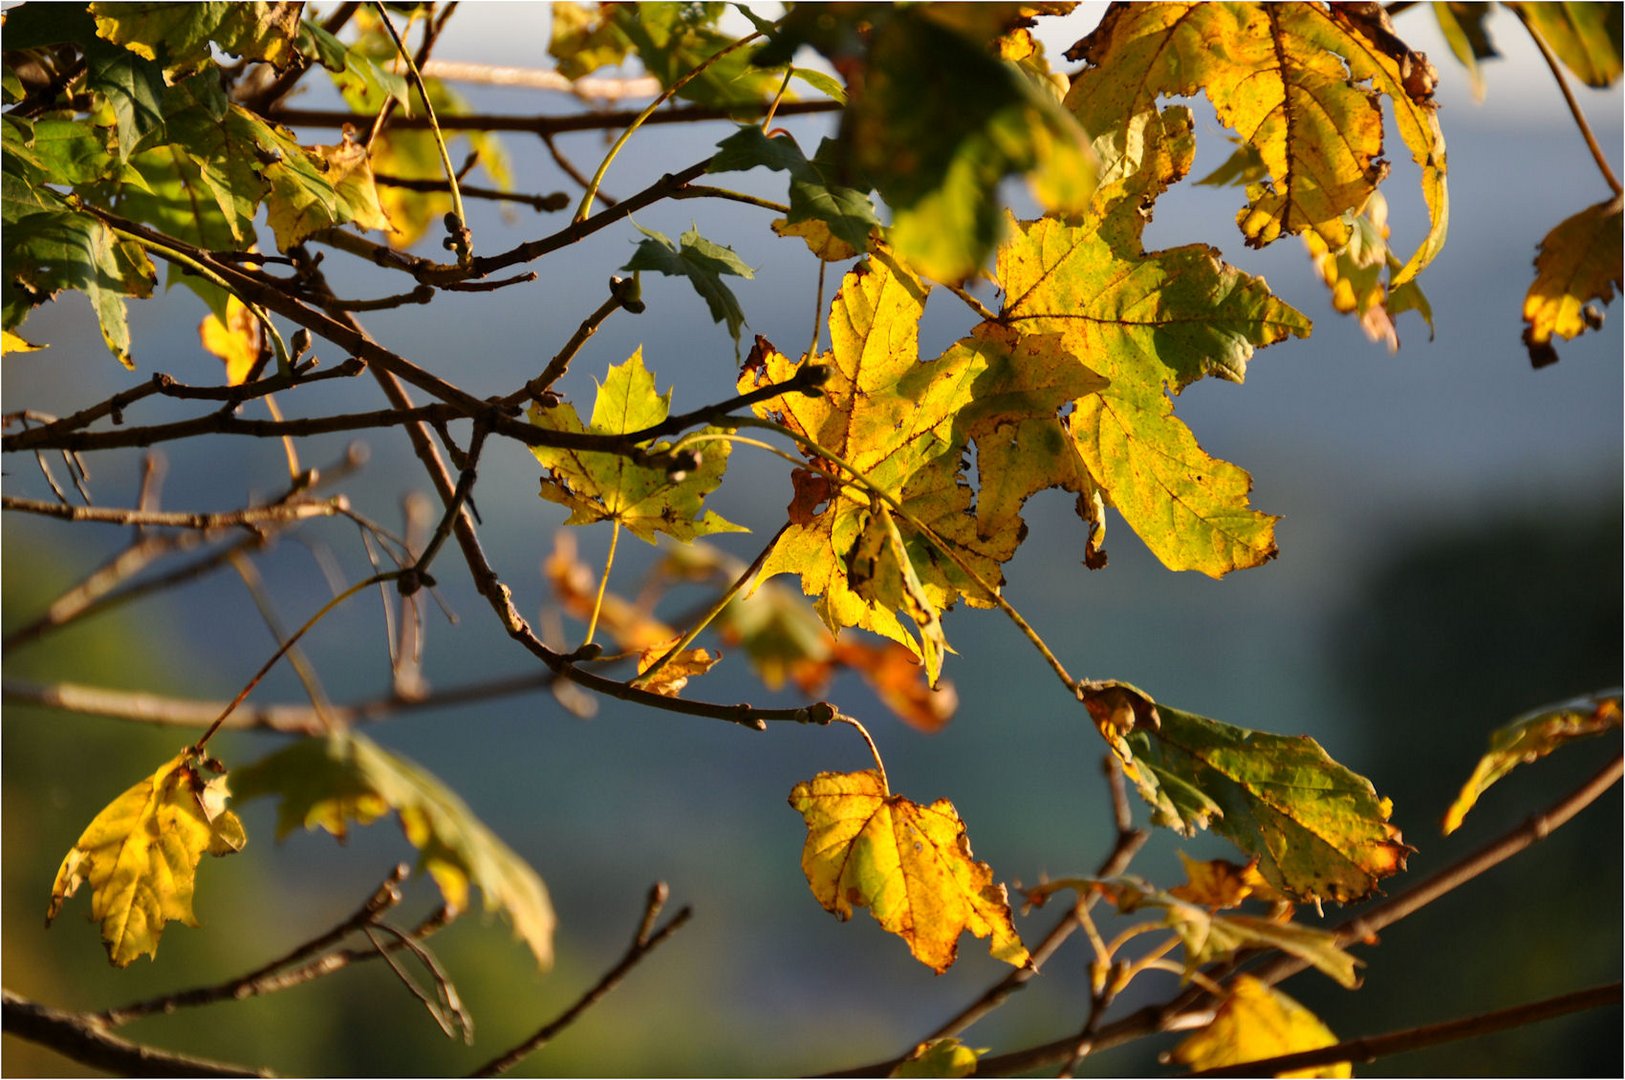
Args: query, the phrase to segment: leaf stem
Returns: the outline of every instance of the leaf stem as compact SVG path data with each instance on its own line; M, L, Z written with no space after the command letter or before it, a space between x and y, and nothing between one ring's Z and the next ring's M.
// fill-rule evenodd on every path
M1572 91L1557 59L1544 39L1519 5L1509 5L1529 34L1551 72L1574 120L1587 146L1606 182L1617 197L1625 190L1613 171Z
M885 767L876 743L862 723L852 716L837 713L832 720L854 727L862 737L867 745L876 765L881 786L884 797L890 798L889 783Z
M633 118L606 154L588 185L573 219L573 224L581 224L588 218L598 188L619 152L643 123L685 86L719 60L760 37L760 32L753 32L708 57L676 81Z
M614 563L621 526L619 518L612 520L612 531L604 570L600 578L599 586L583 644L590 645L593 641L607 587L607 582Z
M374 6L383 25L394 43L423 102L429 127L445 173L452 205L452 213L456 219L454 227L448 227L452 234L448 244L456 251L460 265L466 266L472 261L473 253L471 238L466 229L466 213L456 173L423 78L415 61L392 22L384 3L378 0Z
M213 722L193 745L192 749L200 754L207 743L241 702L246 698L276 663L311 629L325 616L351 597L378 583L402 577L407 571L397 570L374 575L349 587L326 603L290 637L284 642Z
M644 671L632 681L633 685L644 684L666 664L690 646L700 633L723 612L736 596L748 588L754 588L755 579L780 538L789 528L791 523L787 520L764 546L752 562L721 595L718 599L680 639Z

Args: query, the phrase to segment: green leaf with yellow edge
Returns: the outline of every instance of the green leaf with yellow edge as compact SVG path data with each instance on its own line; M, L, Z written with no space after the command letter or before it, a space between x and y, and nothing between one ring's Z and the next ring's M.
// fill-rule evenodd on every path
M1090 715L1152 811L1154 822L1187 835L1208 827L1259 860L1259 871L1270 885L1296 899L1348 903L1372 894L1381 880L1402 870L1411 849L1389 821L1392 803L1377 796L1371 782L1332 760L1313 738L1290 737L1244 729L1161 705L1127 684L1112 683L1087 691L1084 700Z
M913 1052L891 1072L891 1076L897 1078L960 1078L974 1075L980 1057L985 1051L968 1047L956 1037L934 1039L917 1045Z
M925 807L890 793L877 770L850 773L822 773L792 789L789 802L805 819L809 830L801 862L812 891L824 908L846 921L856 906L867 906L883 929L902 937L916 958L940 974L955 962L959 936L967 930L979 938L988 938L992 957L1021 968L1031 960L1014 927L1004 885L994 883L990 867L973 859L963 822L947 799Z
M658 531L684 541L715 532L745 530L703 507L703 500L720 482L726 468L731 444L721 439L701 443L698 465L682 471L675 464L642 464L627 454L538 446L531 451L549 471L542 479L540 495L573 511L565 524L580 525L613 520L652 544ZM621 436L657 425L668 417L671 392L657 394L653 375L644 366L640 348L626 362L611 367L597 394L590 424L584 427L573 405L563 402L547 407L535 404L528 413L532 423L547 430ZM671 449L670 443L656 443L647 451L657 456Z
M1484 792L1520 765L1533 762L1578 739L1617 731L1621 726L1621 697L1618 691L1579 698L1556 706L1539 709L1520 717L1495 731L1490 738L1490 750L1482 757L1444 818L1442 831L1446 836L1455 831Z
M1163 924L1176 933L1184 947L1183 961L1187 977L1207 964L1228 960L1241 950L1259 948L1277 949L1309 964L1349 990L1361 984L1356 969L1360 962L1339 945L1337 933L1268 918L1241 914L1218 914L1209 907L1157 889L1138 878L1126 876L1100 882L1100 887L1120 911L1127 913L1150 907L1163 912Z
M1239 975L1231 982L1211 1024L1188 1037L1172 1051L1171 1062L1198 1071L1261 1060L1338 1044L1338 1039L1313 1013L1285 994L1248 975ZM1284 1077L1352 1077L1351 1064L1344 1062L1308 1069L1275 1074Z
M1555 337L1571 339L1602 324L1602 316L1592 301L1611 302L1617 288L1625 284L1622 251L1622 197L1617 195L1610 200L1588 207L1559 224L1542 241L1535 261L1536 275L1524 301L1523 318L1527 325L1522 336L1536 368L1557 362L1558 356L1551 340Z
M133 370L130 335L124 304L125 297L143 298L151 294L155 273L150 259L134 242L121 240L100 219L72 211L50 211L29 215L6 225L4 232L4 325L14 330L34 307L67 288L86 293L96 314L105 343L120 363Z
M1142 247L1144 193L1160 190L1186 174L1194 153L1189 110L1174 107L1142 118L1135 142L1144 152L1108 160L1091 211L1073 222L1052 219L1016 223L997 260L997 278L1006 295L998 321L1021 334L1057 335L1064 350L1110 382L1076 403L1069 427L1081 468L1159 559L1171 569L1195 569L1214 577L1259 564L1275 556L1274 518L1248 506L1251 479L1242 469L1206 455L1185 425L1175 418L1166 391L1176 392L1207 374L1240 383L1256 347L1309 333L1309 321L1273 295L1264 282L1223 263L1213 249L1195 244L1147 254Z
M1512 5L1568 68L1588 85L1597 88L1607 87L1620 77L1622 69L1622 30L1625 26L1625 14L1619 4L1610 2L1552 2L1548 3L1519 3Z
M213 60L211 45L217 45L225 52L251 60L263 60L283 69L294 61L302 2L270 3L259 0L212 0L208 2L173 3L157 2L111 2L90 4L99 36L147 59L161 62L167 72L190 72L202 69Z
M1067 101L1105 163L1141 152L1134 136L1136 120L1154 110L1159 96L1208 94L1220 121L1255 147L1269 178L1248 186L1249 203L1236 217L1249 246L1264 246L1283 233L1318 232L1331 250L1341 248L1349 236L1344 213L1359 211L1384 177L1382 97L1391 103L1397 129L1419 168L1430 231L1394 280L1401 285L1425 267L1443 246L1448 221L1445 145L1431 98L1431 68L1390 32L1382 33L1340 9L1304 3L1192 3L1113 6L1092 33L1065 54L1091 66L1074 79Z
M854 625L897 640L934 665L943 648L936 614L963 598L986 607L993 599L936 545L942 541L992 588L1002 583L1001 565L1013 555L1023 533L1018 507L1028 494L1075 479L1057 411L1067 400L1103 386L1103 381L1060 349L1053 335L1019 336L990 323L925 364L918 356L918 326L927 287L883 250L846 276L830 310L831 349L817 360L830 371L817 398L792 392L756 404L755 410L836 456L830 459L804 445L810 467L795 471L789 524L763 565L762 577L795 572L831 631ZM800 366L759 340L738 383L741 393L793 378ZM961 458L971 443L1011 468L1011 477L987 484L983 506L974 509ZM895 612L908 610L926 643L905 630Z
M389 231L391 225L380 204L366 146L352 140L347 131L344 140L335 146L282 147L285 156L265 167L265 178L269 183L268 220L280 249L286 251L314 233L336 225L352 223L361 228Z
M486 910L502 910L541 968L552 964L555 917L545 885L532 868L487 828L455 794L433 775L356 733L346 732L302 740L236 773L239 802L274 794L279 797L277 834L280 840L296 828L323 828L343 840L350 820L366 826L393 810L409 842L420 851L419 867L434 879L448 908L455 912L468 909L470 885L481 888Z
M122 968L141 955L155 956L162 929L171 919L198 926L193 910L196 869L204 853L221 856L242 850L247 838L238 817L224 806L229 793L224 776L219 765L189 747L105 807L87 827L63 861L54 881L46 920L48 926L66 902L87 881L92 888L91 917L99 922L111 963Z

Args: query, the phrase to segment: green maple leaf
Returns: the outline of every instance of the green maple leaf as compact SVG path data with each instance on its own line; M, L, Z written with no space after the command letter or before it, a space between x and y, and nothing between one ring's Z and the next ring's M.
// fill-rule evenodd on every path
M1053 337L1020 340L1003 328L988 325L926 364L919 360L917 335L927 287L886 253L881 251L847 276L830 309L831 351L818 358L831 371L820 396L784 395L755 405L758 414L781 423L845 463L808 449L809 468L797 471L789 524L763 566L762 577L795 572L830 629L856 625L899 641L924 658L934 684L944 647L938 614L963 595L973 604L990 605L987 593L937 546L944 543L993 588L1002 583L1001 564L1012 556L1021 537L1020 504L1031 492L1069 480L1053 450L1066 444L1056 412L1066 400L1100 387L1104 382L1072 359ZM991 485L992 495L975 509L960 458L973 440L988 462L1005 462L1012 475ZM792 377L799 365L771 349L754 353L738 384L742 392ZM902 608L921 631L918 641L896 617Z
M726 324L737 346L745 319L736 297L720 278L724 274L749 279L754 278L754 270L746 264L729 248L706 239L694 227L684 233L676 244L659 232L637 226L648 238L638 244L631 259L621 268L630 271L650 270L670 276L687 278L695 290L706 303L714 322Z
M730 444L722 440L705 441L696 467L676 472L662 464L641 464L625 454L533 446L532 453L549 470L541 482L541 497L572 509L566 524L581 525L613 520L652 544L658 531L684 541L715 532L744 530L702 506L704 498L719 485L727 464ZM612 366L596 397L590 425L584 427L572 405L533 406L528 416L535 425L557 431L621 436L651 427L667 419L671 392L656 394L653 375L644 367L640 348L623 364ZM672 447L669 443L657 443L650 449L655 456Z
M1332 251L1343 247L1351 229L1343 214L1360 211L1387 172L1382 158L1383 98L1392 106L1396 128L1421 172L1421 184L1430 219L1429 233L1392 281L1395 287L1413 278L1443 247L1448 220L1444 139L1425 83L1426 61L1391 34L1339 8L1302 3L1173 3L1113 6L1096 29L1066 54L1091 66L1074 80L1066 103L1093 138L1107 175L1115 162L1136 157L1144 145L1131 135L1161 96L1207 94L1221 122L1242 136L1261 158L1268 178L1247 186L1248 202L1236 219L1250 246L1265 246L1283 233L1317 232Z
M762 166L789 174L789 212L785 219L792 225L807 221L823 221L831 233L857 251L867 250L870 231L881 225L868 194L856 188L831 181L817 161L806 158L793 138L786 133L768 138L758 125L750 123L720 142L708 168L710 172L742 171Z
M150 296L155 272L148 255L132 242L120 240L103 222L88 215L70 211L48 211L29 215L6 224L3 245L5 271L4 294L4 328L13 329L36 307L64 288L85 292L96 314L105 343L122 364L133 369L124 298Z
M483 892L486 908L504 912L541 967L550 966L555 917L545 886L533 869L484 825L461 800L436 777L354 732L302 740L233 774L239 802L268 795L280 796L277 830L279 840L298 827L324 829L343 840L350 820L365 826L394 811L409 842L421 852L420 867L434 879L451 911L467 910L471 884Z
M1309 321L1272 295L1264 282L1223 263L1213 249L1197 244L1147 254L1142 247L1141 195L1159 192L1187 172L1193 151L1189 110L1174 106L1158 116L1144 118L1139 132L1147 151L1130 165L1120 158L1106 174L1089 213L1072 223L1051 219L1017 223L998 260L998 279L1006 295L999 322L1019 332L1057 335L1071 354L1110 381L1110 385L1078 400L1069 425L1077 456L1094 483L1159 559L1172 569L1196 569L1215 577L1274 557L1274 519L1247 506L1251 480L1243 470L1205 454L1166 396L1209 374L1240 383L1255 347L1309 332Z

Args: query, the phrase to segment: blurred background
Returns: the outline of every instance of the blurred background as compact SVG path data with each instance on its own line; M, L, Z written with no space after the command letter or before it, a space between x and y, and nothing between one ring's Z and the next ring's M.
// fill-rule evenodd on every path
M1106 570L1086 571L1070 496L1048 492L1029 503L1030 537L1008 569L1008 595L1076 674L1130 680L1163 701L1249 728L1311 736L1394 800L1394 820L1418 851L1389 892L1444 866L1556 799L1602 765L1618 738L1573 747L1493 788L1458 835L1441 839L1438 821L1498 725L1531 708L1621 681L1621 338L1616 310L1601 331L1559 346L1560 364L1534 372L1518 335L1536 244L1559 221L1608 195L1552 81L1511 13L1496 11L1481 103L1420 5L1397 20L1402 38L1434 58L1451 169L1451 238L1422 279L1438 331L1404 314L1393 356L1336 312L1297 240L1247 251L1232 223L1241 192L1181 184L1159 201L1147 248L1207 241L1315 320L1313 337L1260 351L1244 387L1205 380L1176 402L1205 449L1252 472L1254 506L1281 516L1278 560L1220 581L1165 571L1114 516ZM695 920L520 1074L793 1075L877 1061L902 1051L1004 974L970 939L950 973L935 977L862 913L845 926L818 908L798 867L805 828L784 797L817 771L865 768L868 752L850 731L776 726L767 733L603 703L586 721L541 692L471 707L410 713L367 733L442 778L546 880L560 919L555 969L541 975L501 921L467 917L432 941L476 1020L476 1048L448 1040L376 963L274 997L137 1021L129 1037L289 1073L405 1075L467 1071L556 1015L619 957L657 878ZM157 959L111 971L80 897L47 933L41 922L57 863L101 806L180 747L186 734L7 703L3 734L4 985L60 1008L99 1008L241 974L344 919L411 850L392 823L355 830L345 847L318 833L274 843L274 806L246 804L247 851L200 867L199 930L171 925ZM895 721L857 678L842 676L826 696L870 726L899 794L956 803L979 857L1011 886L1093 870L1113 839L1097 735L1024 639L997 613L959 609L946 619L959 712L932 736ZM1617 789L1565 830L1383 935L1354 994L1309 974L1284 985L1345 1038L1445 1020L1619 978L1621 950L1621 806ZM139 689L185 698L230 698L276 647L239 579L229 573L198 581L6 656L5 679ZM375 338L479 396L508 392L540 372L643 237L625 222L541 262L535 283L362 317ZM129 306L138 372L112 362L78 293L45 307L26 326L49 350L4 359L4 408L66 413L162 371L188 383L217 381L220 367L197 343L202 303L180 289ZM729 396L736 368L732 343L684 281L646 277L646 314L617 313L581 353L560 388L586 413L603 372L638 349L679 412ZM753 207L697 200L653 206L635 220L674 237L692 224L758 269L755 281L731 281L753 331L793 353L811 336L817 266L798 239L778 239ZM1362 1074L1617 1075L1622 1068L1617 1008L1362 1067ZM536 497L538 465L521 446L489 447L476 491L486 550L529 618L552 600L540 571L564 512ZM127 541L127 530L6 516L3 523L4 626L17 627ZM276 441L222 438L166 444L165 509L224 510L283 488L287 467ZM430 610L424 674L436 688L529 671L448 551L435 569L457 626ZM1074 1032L1086 1010L1086 953L1073 940L1023 993L965 1037L972 1046L1012 1050ZM297 626L330 595L318 560L335 559L346 583L370 573L352 528L306 527L256 559L284 622ZM357 599L304 640L328 694L341 703L387 692L389 659L377 603ZM549 67L547 4L464 4L435 52L442 59ZM782 520L790 485L779 460L738 450L711 507L754 531L715 542L746 561ZM604 190L621 196L703 156L733 128L721 122L642 129L609 171ZM365 473L344 486L360 511L391 526L425 481L402 436L374 432ZM1395 250L1408 254L1426 230L1414 169L1396 144L1387 192ZM469 204L479 252L554 232L567 218ZM381 408L374 384L358 378L282 399L290 416ZM135 505L141 455L123 450L91 457L91 490L103 505ZM575 191L534 138L505 139L519 191ZM564 96L462 85L475 110L522 115L578 108ZM740 663L726 661L687 692L711 700L778 704ZM1156 835L1134 868L1159 883L1179 881L1175 850L1224 857L1228 844ZM962 304L938 290L922 327L921 356L933 356L971 326ZM336 252L324 267L341 296L398 292L399 283ZM1618 170L1622 97L1577 87L1582 106ZM10 1075L76 1072L77 1065L6 1036L0 1066ZM1146 1072L1172 1037L1088 1059L1086 1074ZM227 732L210 746L231 766L254 762L286 740ZM1197 99L1199 178L1230 154L1205 99ZM632 595L659 552L627 538L611 586ZM1095 25L1101 7L1090 5L1039 30L1054 56ZM31 459L6 461L7 493L49 498ZM590 171L615 133L564 136L559 146ZM301 702L301 686L283 665L252 700ZM1173 992L1172 978L1151 974L1118 1006L1124 1012ZM573 530L586 563L602 566L609 528ZM732 186L782 200L782 175L730 175ZM400 921L428 912L439 894L414 877ZM306 465L337 460L345 438L302 443ZM191 411L149 398L131 422L180 418ZM809 151L833 120L783 121ZM1041 911L1017 922L1031 941L1058 916ZM296 104L332 107L326 90Z

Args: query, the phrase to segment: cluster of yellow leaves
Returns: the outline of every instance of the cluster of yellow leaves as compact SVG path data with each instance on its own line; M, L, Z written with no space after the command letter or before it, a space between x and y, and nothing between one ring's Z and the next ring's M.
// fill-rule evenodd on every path
M988 938L992 957L1019 967L1031 961L1014 927L1005 886L993 882L991 868L973 858L964 826L951 802L941 799L925 807L888 792L880 772L868 770L855 773L821 773L791 790L790 805L804 816L809 831L801 862L812 891L824 908L843 920L851 918L854 906L867 906L881 927L903 938L916 958L940 974L955 962L959 937L967 930L979 938Z
M198 926L193 907L196 867L205 853L221 857L242 850L247 837L237 816L225 806L229 793L224 774L205 779L205 773L224 771L189 747L110 803L91 822L64 859L54 881L47 916L47 925L86 881L92 887L91 916L101 923L102 937L112 963L122 968L143 954L155 956L161 932L169 919Z

